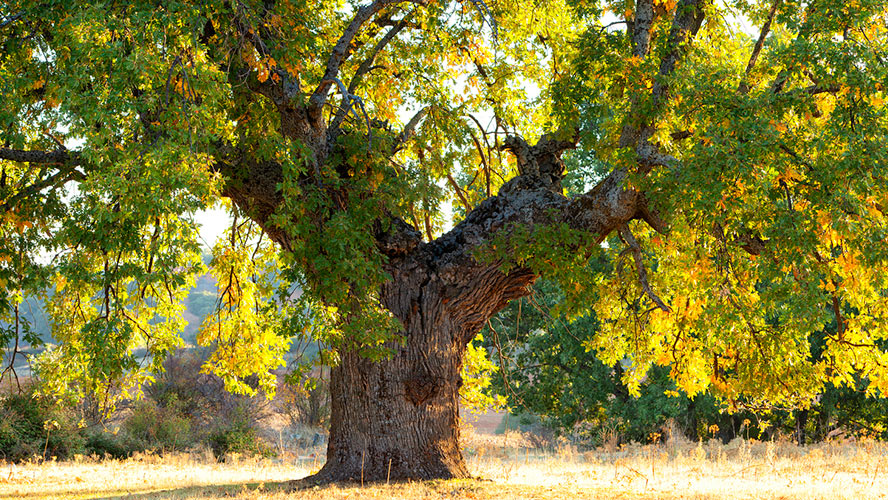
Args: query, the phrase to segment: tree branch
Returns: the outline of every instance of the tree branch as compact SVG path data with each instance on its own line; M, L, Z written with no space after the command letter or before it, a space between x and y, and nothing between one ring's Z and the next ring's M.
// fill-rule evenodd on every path
M370 127L370 118L367 114L367 110L364 106L364 100L348 91L341 79L333 77L333 81L339 89L339 93L342 94L342 101L339 106L339 110L336 114L333 123L330 124L330 135L334 135L338 133L339 127L352 109L352 104L356 104L360 107L364 120L367 124L367 148L373 145L373 140L372 131ZM357 110L354 115L359 118Z
M75 166L80 164L80 154L77 152L72 152L63 147L50 152L44 151L22 150L0 147L0 160L5 160L26 163L44 164L67 165Z
M376 44L369 55L361 63L350 81L348 88L349 93L353 93L361 79L371 68L377 56L398 34L402 30L407 26L407 19L411 16L408 14L394 25Z
M748 62L744 77L741 82L738 89L741 94L747 94L750 89L748 82L749 76L757 61L759 55L763 47L764 42L770 30L771 25L776 14L777 9L782 0L774 0L767 19L762 28L758 39L754 46L752 53Z
M407 123L402 131L396 139L392 147L392 152L393 154L399 151L408 140L413 136L415 128L419 123L428 113L428 107L426 107L417 112Z
M633 49L632 56L642 59L648 55L650 48L651 32L654 19L654 4L653 0L638 0L636 4L635 15L633 26L633 33L632 37Z
M686 51L687 45L697 33L702 25L705 14L703 7L708 0L682 0L676 8L675 15L667 44L668 49L661 59L660 67L651 92L651 116L657 113L662 104L668 96L668 86L667 79L674 71L677 63ZM674 158L659 153L657 146L650 144L649 139L654 135L654 125L647 123L639 127L628 125L624 126L619 142L620 147L627 147L635 145L643 172L649 171L653 166L663 166L677 163ZM633 100L632 106L634 114L636 114L639 103Z
M352 42L362 26L381 10L387 6L407 1L419 4L425 4L424 0L376 0L370 4L362 6L358 9L349 25L334 46L328 59L325 71L320 83L309 99L309 113L317 116L326 101L328 92L338 75L341 64L347 59Z
M349 83L346 90L343 85L342 91L344 101L347 96L353 96L362 76L369 72L372 69L374 60L379 53L407 24L406 20L409 15L395 24L377 43L369 54L359 66ZM342 123L348 115L350 107L342 105L337 111L329 126L330 130L335 131L339 129Z
M53 152L13 150L6 148L0 148L0 159L12 161L50 165L60 165L61 167L58 172L44 179L24 187L0 205L0 213L11 211L20 201L37 194L44 189L58 185L62 185L72 180L83 180L87 176L75 168L80 157L78 153L70 153L66 150L60 149Z
M631 231L627 225L622 225L619 230L620 237L629 247L633 255L634 260L639 281L643 290L650 300L662 310L668 313L672 312L671 308L662 301L653 291L649 283L646 270L643 263L642 251L640 246Z
M494 42L498 42L498 26L496 21L484 0L470 0L470 1L482 17L482 24L485 20L489 25L492 31Z
M4 18L2 22L0 22L0 29L7 27L5 26L12 24L24 16L24 12L19 12L18 14L12 15L8 17Z
M293 75L277 64L274 68L269 68L271 72L279 77L279 82L275 82L273 77L250 87L255 91L269 98L278 106L286 106L297 96L302 93L301 86L298 75ZM238 1L238 10L233 19L235 28L238 33L252 44L261 55L266 57L270 56L271 50L266 43L252 26L244 23L241 18L247 15L242 11L246 8Z
M677 7L668 42L668 51L661 60L658 79L654 83L652 93L655 109L660 101L668 95L668 85L664 77L671 75L678 61L685 51L686 44L690 42L699 30L705 17L704 4L709 0L682 0Z

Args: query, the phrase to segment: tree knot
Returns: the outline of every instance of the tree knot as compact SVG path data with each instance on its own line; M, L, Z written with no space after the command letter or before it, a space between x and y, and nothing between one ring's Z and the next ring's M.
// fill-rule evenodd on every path
M502 149L510 151L515 155L518 169L520 176L525 176L543 184L548 189L561 193L562 188L561 181L564 176L564 164L561 158L563 151L576 147L576 139L569 141L559 140L547 134L542 136L535 146L530 146L524 139L517 136L510 136L505 139Z
M442 387L442 382L437 378L433 377L425 371L420 371L404 379L405 392L408 400L417 407L436 396L440 391Z

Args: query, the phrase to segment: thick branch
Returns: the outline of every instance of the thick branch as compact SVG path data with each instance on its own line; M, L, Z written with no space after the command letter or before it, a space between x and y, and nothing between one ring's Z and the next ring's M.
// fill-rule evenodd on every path
M528 147L526 152L539 168L538 172L523 168L524 173L508 181L496 195L483 201L467 214L466 218L450 231L428 244L423 250L429 253L443 279L457 283L463 282L466 273L487 272L487 268L499 269L496 263L479 263L475 258L475 252L487 247L494 239L507 242L512 231L526 231L541 227L563 224L588 233L591 241L600 242L610 233L633 218L639 218L639 193L624 187L625 171L617 170L587 193L572 199L565 197L561 190L552 190L552 178L559 169L561 152L573 143L543 137L536 145Z
M646 57L650 49L651 32L654 20L654 4L653 0L638 0L636 6L633 27L632 41L633 45L633 57L642 58Z
M668 50L661 60L659 72L659 78L655 81L652 92L655 108L668 94L668 85L665 77L672 74L678 61L686 51L687 45L700 29L705 15L703 7L708 0L684 0L678 5L668 41Z
M54 186L61 185L73 180L84 179L85 175L75 168L80 164L80 156L78 152L71 152L66 149L62 148L49 152L20 150L5 148L0 148L0 160L47 165L58 165L60 170L46 178L24 187L0 205L0 212L5 212L11 210L21 201L37 194L44 189Z
M565 148L573 147L573 142L545 138L531 147L518 138L510 140L510 150L523 150L525 158L518 161L536 164L537 169L518 166L521 174L507 182L496 195L486 199L471 210L463 220L447 233L428 243L420 242L418 232L405 224L396 240L413 243L381 246L404 249L416 243L411 252L388 252L387 270L394 277L419 273L427 280L422 289L438 290L448 312L449 320L464 326L465 336L453 341L468 342L482 324L511 300L527 295L531 284L536 280L538 272L519 264L504 272L502 262L479 258L478 252L490 250L493 245L511 245L513 235L522 240L542 228L564 225L587 234L589 245L593 246L632 219L641 217L642 196L636 191L625 188L626 170L617 170L587 193L572 199L565 197L562 190L552 189L552 175L564 175L560 157Z
M667 44L667 49L661 60L659 71L651 92L652 105L650 113L654 116L668 97L668 86L667 79L674 71L677 63L684 54L690 41L700 29L705 15L703 7L708 0L682 0L676 9L675 15ZM675 159L659 153L657 146L648 143L654 132L654 126L650 123L646 123L639 127L635 127L628 124L623 128L619 142L620 147L628 147L634 145L643 172L649 171L653 166L675 165ZM633 101L633 116L639 113L638 107L640 103Z
M0 160L6 160L25 163L67 165L74 166L78 165L80 161L80 157L79 153L70 151L64 148L60 148L53 151L43 151L21 150L6 148L0 148Z

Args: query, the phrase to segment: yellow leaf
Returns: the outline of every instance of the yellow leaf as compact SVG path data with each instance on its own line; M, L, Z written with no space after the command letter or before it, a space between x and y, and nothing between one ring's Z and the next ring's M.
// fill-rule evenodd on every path
M856 258L852 254L845 253L839 257L838 260L846 273L850 273L858 266Z

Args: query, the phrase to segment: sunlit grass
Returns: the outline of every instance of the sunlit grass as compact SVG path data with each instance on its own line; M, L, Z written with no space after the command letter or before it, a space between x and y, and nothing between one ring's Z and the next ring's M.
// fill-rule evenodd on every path
M872 441L853 443L833 443L801 447L786 443L760 443L737 440L725 446L719 443L672 443L583 452L567 445L545 452L524 447L525 442L515 435L500 437L469 435L466 440L466 453L470 468L481 480L416 482L385 485L337 485L290 492L288 482L316 471L324 460L319 456L291 456L284 459L256 460L231 457L224 463L216 463L207 452L159 457L143 454L124 461L83 459L62 463L50 462L0 466L0 499L100 498L163 499L199 498L204 499L241 498L250 500L294 498L317 499L436 499L440 498L641 499L731 499L764 498L808 499L855 499L888 498L888 444Z

